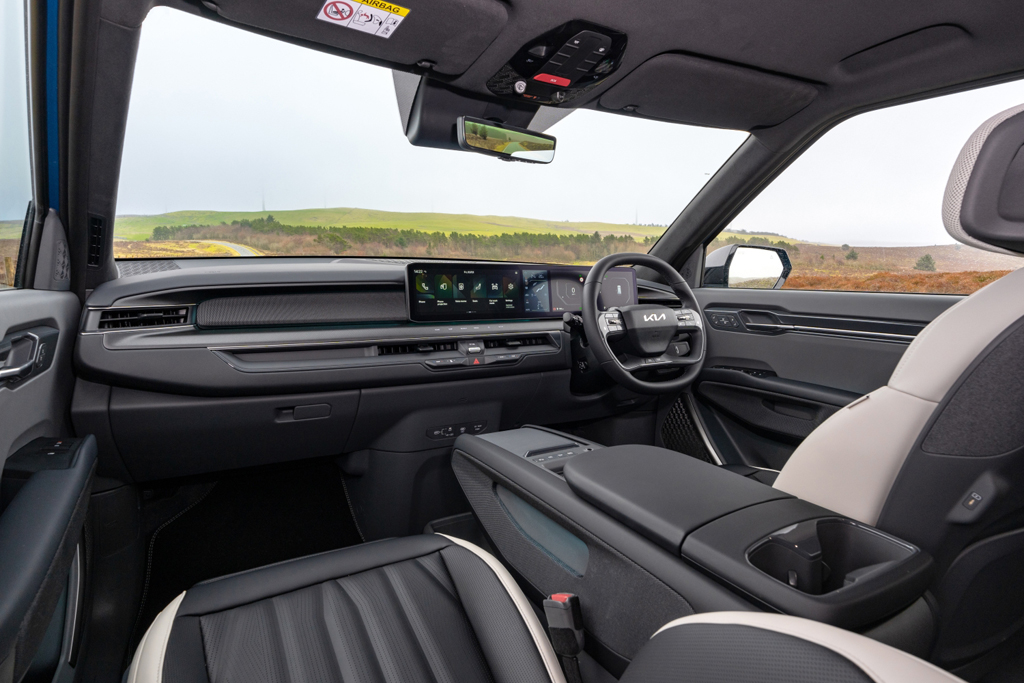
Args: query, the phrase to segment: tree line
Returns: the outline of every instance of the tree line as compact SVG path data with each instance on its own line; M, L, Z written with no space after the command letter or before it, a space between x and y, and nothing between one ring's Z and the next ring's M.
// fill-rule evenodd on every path
M278 222L271 214L264 218L246 219L218 225L159 226L154 229L150 241L213 239L236 239L270 254L399 255L449 257L458 256L482 258L527 260L545 258L556 261L593 262L608 254L630 251L647 252L656 239L650 236L640 240L630 236L573 233L569 234L516 232L490 235L359 226L317 226L287 225Z

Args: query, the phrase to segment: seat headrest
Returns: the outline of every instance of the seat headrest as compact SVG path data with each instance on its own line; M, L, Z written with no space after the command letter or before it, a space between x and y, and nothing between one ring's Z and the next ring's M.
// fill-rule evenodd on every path
M1006 254L1024 253L1024 105L1019 105L995 115L978 128L961 150L948 181L943 202L943 222L950 235L960 242L973 247Z

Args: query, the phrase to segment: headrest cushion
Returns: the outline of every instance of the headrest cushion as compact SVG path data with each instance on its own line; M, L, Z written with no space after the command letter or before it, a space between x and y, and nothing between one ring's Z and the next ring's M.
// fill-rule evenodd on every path
M960 242L973 247L1006 254L1024 253L1024 105L1019 105L998 114L987 120L969 139L959 154L947 184L943 204L943 222L950 235Z

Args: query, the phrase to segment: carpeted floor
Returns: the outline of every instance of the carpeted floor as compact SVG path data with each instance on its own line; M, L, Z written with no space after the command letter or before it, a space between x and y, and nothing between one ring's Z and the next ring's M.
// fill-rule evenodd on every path
M222 477L199 502L159 530L150 546L151 557L148 585L132 641L137 643L155 617L173 598L197 582L285 560L360 543L360 535L347 504L338 468L329 460L316 460L285 468L235 473Z

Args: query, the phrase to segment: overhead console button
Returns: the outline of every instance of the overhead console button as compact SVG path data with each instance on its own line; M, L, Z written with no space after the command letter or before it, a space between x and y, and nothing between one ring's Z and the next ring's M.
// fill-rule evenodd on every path
M567 87L571 82L569 79L545 73L534 75L534 80L561 87Z

